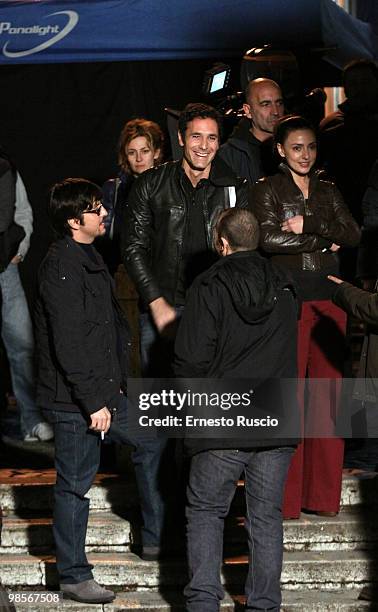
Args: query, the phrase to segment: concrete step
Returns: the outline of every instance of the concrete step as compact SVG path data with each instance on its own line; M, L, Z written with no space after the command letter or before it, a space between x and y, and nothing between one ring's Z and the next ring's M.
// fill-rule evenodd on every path
M378 548L378 526L375 516L354 506L354 510L349 512L343 511L335 517L331 518L301 513L300 519L284 521L284 550L288 552L293 551L315 551L371 549ZM238 549L247 549L247 543L243 517L231 517L226 521L225 538L227 550Z
M284 560L281 578L281 583L286 590L301 591L305 589L312 590L345 591L353 589L360 589L365 585L376 581L378 570L378 559L376 551L329 551L325 552L284 552ZM225 562L224 575L229 578L226 582L234 587L240 588L244 583L247 561L246 556L242 555L234 558L227 558Z
M54 469L38 470L14 469L1 469L0 474L0 507L4 510L15 512L22 509L47 511L46 509L52 508L52 486L55 481L55 473ZM98 474L95 482L88 495L91 501L91 511L98 511L135 505L137 497L135 482L130 477L126 480L116 474ZM376 505L378 501L378 477L364 480L353 477L348 477L343 479L341 502L342 508L361 505ZM237 498L243 497L243 485L241 481ZM234 506L239 504L237 499Z
M369 610L373 610L371 602L358 600L360 590L350 590L346 592L339 592L321 590L314 592L305 591L303 592L283 590L281 612L360 612Z
M365 585L375 581L378 573L378 561L366 551L348 551L332 552L297 552L285 553L282 577L282 585L286 590L320 589L324 590L351 589L358 589ZM88 559L94 566L94 576L102 584L130 590L157 590L163 588L178 588L186 583L187 577L185 559L178 559L161 562L146 562L131 553L93 553L88 555ZM3 585L7 587L28 586L34 587L47 585L52 588L57 582L54 557L38 555L7 555L0 555L0 573ZM247 568L245 556L227 558L222 570L223 582L240 593L243 589Z
M135 592L118 592L116 598L112 603L103 605L94 605L82 604L69 600L64 600L58 605L40 605L27 604L27 608L27 612L50 612L62 609L68 612L82 612L90 610L90 612L116 612L120 611L127 612L185 612L185 604L182 592L172 591L165 591L164 593L152 592ZM235 602L227 592L221 604L221 612L234 612L235 606ZM19 610L26 610L25 607L20 606ZM1 599L0 601L0 611L1 609Z
M355 590L342 593L338 593L326 591L308 592L293 592L284 590L281 612L361 612L373 609L371 603L364 601L358 600L359 591ZM116 598L111 604L90 606L90 612L183 612L185 608L183 595L179 592L173 591L167 591L163 593L153 592L134 592L119 592ZM58 605L44 605L44 606L28 604L26 612L52 612L62 609L68 612L83 612L88 609L88 605L66 600ZM244 600L241 596L236 603L227 592L221 604L221 612L233 612L242 608ZM25 607L20 606L19 610L26 610ZM236 608L235 603L239 604Z
M8 515L3 517L3 522L0 540L0 553L22 554L27 553L31 554L46 553L52 553L54 546L52 528L52 517L43 518L37 517L21 518L15 515ZM107 512L90 513L86 541L86 552L129 552L132 536L131 523L115 513Z
M45 511L53 507L53 486L55 482L55 470L51 469L41 470L11 469L0 471L0 506L3 511L14 512L24 510ZM115 474L97 474L95 482L89 493L91 511L98 511L119 508L125 509L135 506L137 502L137 495L136 486L132 479L128 481Z
M375 516L355 509L353 512L341 512L337 517L329 518L302 514L300 520L284 521L284 551L366 550L378 549L378 526ZM20 516L8 514L3 516L3 523L0 541L0 553L24 554L52 553L53 549L52 517ZM129 510L128 520L111 511L90 513L87 536L87 552L128 552L132 541L136 540L138 529L138 515ZM229 554L240 554L247 551L247 544L243 517L230 517L226 522L225 536L226 550Z

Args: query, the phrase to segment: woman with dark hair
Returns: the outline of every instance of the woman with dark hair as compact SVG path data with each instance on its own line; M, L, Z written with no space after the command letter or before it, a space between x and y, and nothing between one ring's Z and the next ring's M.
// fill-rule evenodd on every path
M120 135L118 147L118 161L120 169L117 178L107 180L103 186L104 199L103 203L108 213L105 223L106 227L106 236L96 245L113 275L121 262L120 251L120 235L123 223L123 218L128 196L135 179L146 170L161 163L164 137L161 129L157 123L143 118L138 118L128 121L124 126Z
M251 192L252 209L260 223L260 246L275 263L290 270L296 283L301 306L298 327L298 390L300 403L304 412L305 396L304 378L308 377L306 393L306 425L308 434L296 451L288 474L283 512L285 518L298 518L302 508L326 516L333 516L338 512L340 500L344 443L342 439L331 437L339 396L343 365L346 316L332 301L334 288L327 278L329 274L338 276L338 249L357 246L361 231L346 207L336 186L323 178L321 173L314 169L317 152L317 142L314 128L305 118L298 116L287 116L280 121L275 130L275 144L282 161L279 174L259 180ZM324 437L313 438L314 432L320 431ZM313 379L328 379L319 382Z

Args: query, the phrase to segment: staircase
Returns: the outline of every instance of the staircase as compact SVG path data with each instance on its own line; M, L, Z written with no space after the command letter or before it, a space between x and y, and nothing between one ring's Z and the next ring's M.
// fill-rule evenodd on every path
M324 518L302 514L301 519L285 522L285 556L282 576L283 596L283 611L319 612L372 610L371 604L357 599L361 587L378 580L378 525L374 505L378 499L378 478L363 480L348 478L343 481L342 510L337 518ZM181 592L186 580L185 557L163 562L145 562L130 551L134 524L137 520L135 486L131 478L123 479L113 474L99 474L90 492L91 510L87 538L88 556L94 567L95 579L119 592L117 598L112 604L87 606L67 601L60 607L73 612L85 609L111 611L119 610L155 612L185 609ZM8 469L0 471L0 506L3 511L3 522L0 545L0 576L3 585L10 591L55 589L57 582L51 528L52 487L55 476L53 469ZM243 586L246 573L246 545L242 519L243 491L241 482L225 529L225 563L222 570L222 578L226 586L227 594L221 609L228 612L241 609ZM40 612L42 607L29 604L19 609ZM43 611L57 610L56 605L43 605Z

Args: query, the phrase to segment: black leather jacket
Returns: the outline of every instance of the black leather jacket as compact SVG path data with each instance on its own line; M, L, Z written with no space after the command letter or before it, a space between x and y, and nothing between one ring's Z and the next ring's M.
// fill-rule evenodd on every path
M327 249L334 243L342 247L352 247L358 245L360 238L360 229L345 205L342 197L334 183L323 179L321 171L313 171L310 177L309 196L307 200L292 178L290 171L286 164L281 164L279 174L261 179L250 191L250 205L260 224L260 244L262 249L273 257L275 261L293 268L312 271L318 271L331 265L336 255ZM295 215L304 215L303 234L282 232L281 227L284 220Z
M141 298L146 305L158 297L166 298L171 304L175 304L176 293L178 284L187 215L188 197L183 185L184 173L180 161L166 163L143 173L135 183L130 193L124 230L122 254L126 269L135 283ZM208 250L212 250L212 224L218 213L229 206L229 194L228 187L234 187L236 194L236 206L247 207L248 201L248 183L243 179L237 178L229 167L220 158L215 158L212 164L209 180L204 181L202 188L203 197L202 204Z

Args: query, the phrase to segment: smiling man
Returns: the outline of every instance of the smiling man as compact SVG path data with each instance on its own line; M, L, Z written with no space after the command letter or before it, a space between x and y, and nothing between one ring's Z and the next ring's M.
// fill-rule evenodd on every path
M183 149L183 160L171 162L145 172L136 182L130 194L124 233L123 256L126 269L135 283L143 305L141 316L141 357L143 374L150 377L169 377L173 343L166 340L170 332L171 339L177 314L184 305L187 290L196 276L208 268L215 261L212 246L212 225L219 212L230 206L247 207L248 189L246 181L238 178L226 164L216 156L220 142L220 117L216 110L204 104L188 104L179 117L179 142ZM141 496L148 495L153 513L149 516L144 516L143 541L143 557L148 558L159 555L163 545L164 507L161 494L161 488L157 486L158 459L163 449L156 448L156 456L150 462L151 469L148 478L151 486L140 492Z

